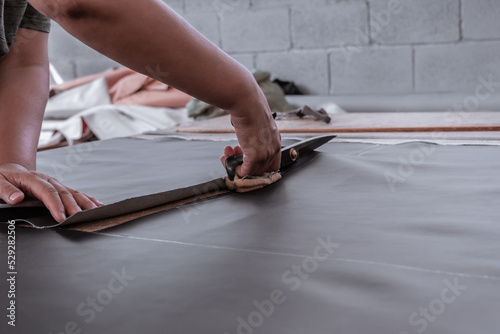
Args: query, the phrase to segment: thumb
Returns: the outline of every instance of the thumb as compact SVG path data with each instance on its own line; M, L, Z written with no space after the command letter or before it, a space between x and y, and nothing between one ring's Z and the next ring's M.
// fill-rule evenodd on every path
M4 180L6 179L0 180L0 198L10 205L14 205L18 204L23 201L23 200L25 196L23 192L6 180Z

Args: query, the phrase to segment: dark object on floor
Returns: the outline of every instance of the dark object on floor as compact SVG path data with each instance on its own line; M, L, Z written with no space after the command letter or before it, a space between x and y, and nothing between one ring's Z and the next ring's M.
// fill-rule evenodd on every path
M279 79L276 79L272 81L277 84L282 88L283 92L287 95L303 95L303 94L293 81L291 82L287 81L283 81Z
M397 113L341 113L329 114L332 119L331 124L320 123L309 119L296 120L298 118L276 120L280 133L332 133L336 134L345 133L435 133L437 138L442 137L444 133L457 132L468 132L474 136L473 132L488 132L492 132L493 138L499 138L500 128L500 119L497 112L474 112L472 117L459 118L457 113L454 117L451 112L423 112L409 113L405 112ZM234 129L230 125L228 116L191 124L187 124L176 127L175 132L213 134L234 133ZM462 135L457 137L464 139ZM162 133L158 130L157 134ZM469 137L468 133L465 137Z
M331 119L328 113L324 109L314 110L308 106L304 106L304 107L296 110L292 110L287 112L281 113L275 117L276 120L280 120L298 118L311 118L329 124Z
M252 74L263 92L266 98L270 108L274 112L284 112L295 108L297 107L288 103L280 86L270 81L271 74L268 72L256 70ZM188 110L188 115L198 121L205 120L225 115L228 114L224 110L206 103L197 99L192 99L186 106Z
M283 175L287 171L290 166L296 163L300 160L308 160L310 154L317 148L327 143L335 137L334 135L329 135L325 136L318 136L300 141L284 147L281 150L281 162L280 171ZM228 178L233 181L236 174L236 167L243 163L243 154L227 157L225 165Z

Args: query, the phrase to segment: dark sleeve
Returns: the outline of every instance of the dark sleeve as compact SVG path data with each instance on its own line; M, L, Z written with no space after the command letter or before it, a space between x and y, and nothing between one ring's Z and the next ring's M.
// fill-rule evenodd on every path
M50 19L40 13L34 8L29 4L28 4L23 18L21 22L20 27L28 29L40 31L49 33L50 29Z

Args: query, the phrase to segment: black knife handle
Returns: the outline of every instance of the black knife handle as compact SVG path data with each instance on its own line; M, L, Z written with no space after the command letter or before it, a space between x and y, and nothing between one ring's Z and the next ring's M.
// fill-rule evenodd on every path
M236 167L242 164L243 164L243 154L238 154L240 155L235 155L227 158L225 164L225 166L229 180L233 181L236 175Z

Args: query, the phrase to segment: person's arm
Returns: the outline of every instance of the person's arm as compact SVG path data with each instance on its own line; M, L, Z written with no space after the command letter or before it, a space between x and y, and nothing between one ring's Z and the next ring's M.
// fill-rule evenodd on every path
M208 103L226 110L231 116L238 140L244 154L244 164L235 170L239 176L254 175L261 175L269 171L277 171L280 166L280 136L265 97L250 72L198 33L172 10L159 0L76 0L72 1L60 0L28 0L36 9L58 22L65 30L94 49L128 67L174 87Z
M94 199L65 186L49 176L35 172L36 164L36 153L43 115L48 96L49 81L47 47L47 33L29 31L30 39L20 42L16 38L9 53L0 60L0 198L10 205L19 204L27 196L41 200L50 211L53 217L58 221L64 220L66 215L71 215L81 210L94 208L98 202ZM19 33L23 33L22 27Z

